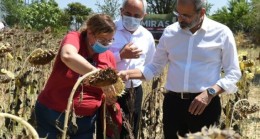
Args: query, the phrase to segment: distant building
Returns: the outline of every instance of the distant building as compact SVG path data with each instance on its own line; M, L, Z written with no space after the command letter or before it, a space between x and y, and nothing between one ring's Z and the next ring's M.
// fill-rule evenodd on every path
M4 23L0 21L0 30L1 30L5 27Z

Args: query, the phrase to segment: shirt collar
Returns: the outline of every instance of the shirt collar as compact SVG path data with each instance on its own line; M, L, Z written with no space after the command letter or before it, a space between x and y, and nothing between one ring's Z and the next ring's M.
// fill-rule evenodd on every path
M202 29L206 31L207 31L209 24L208 25L209 20L205 14L204 17L201 27L201 29Z
M125 28L123 26L122 18L121 16L117 23L117 29L120 30L125 30Z

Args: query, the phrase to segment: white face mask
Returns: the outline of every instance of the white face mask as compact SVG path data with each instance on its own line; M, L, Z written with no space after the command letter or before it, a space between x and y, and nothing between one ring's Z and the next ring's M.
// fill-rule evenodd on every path
M141 23L142 18L136 18L128 16L123 15L122 19L123 23L123 26L129 31L133 31L137 30Z

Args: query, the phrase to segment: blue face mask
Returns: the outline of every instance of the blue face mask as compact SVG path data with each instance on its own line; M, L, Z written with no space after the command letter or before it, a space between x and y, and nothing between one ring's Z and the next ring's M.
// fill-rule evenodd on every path
M92 49L93 49L95 53L102 53L109 49L109 46L105 46L99 42L97 40L93 46L92 45Z

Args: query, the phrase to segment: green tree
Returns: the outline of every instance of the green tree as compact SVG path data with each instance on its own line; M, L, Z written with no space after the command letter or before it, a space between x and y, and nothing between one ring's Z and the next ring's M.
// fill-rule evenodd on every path
M254 42L259 43L260 43L260 9L259 11L260 7L260 0L252 0L251 6L252 8L252 13L250 13L250 17L252 21L253 19L252 31L253 38Z
M213 4L207 2L206 5L206 15L210 15L210 11L213 5Z
M98 8L98 12L101 13L105 13L109 15L114 19L119 15L120 2L119 4L118 0L103 0L103 4L100 3L100 1L97 1L96 4Z
M75 20L75 25L77 30L83 22L86 20L87 16L88 16L92 13L92 9L91 8L87 8L87 7L78 2L74 2L76 3L71 3L67 5L68 7L69 8L65 8L65 15L68 15L70 19L69 23L73 23L73 20Z
M7 24L11 26L16 24L20 24L22 21L21 17L23 14L23 10L25 7L24 3L23 5L23 0L0 0L1 8L1 10L0 8L2 18L6 21Z
M64 10L63 10L61 14L60 20L58 24L62 26L64 26L68 27L70 25L71 21L71 17L69 13Z
M24 15L22 16L23 20L23 25L25 26L39 30L41 30L48 26L54 28L56 28L60 26L59 23L58 25L62 12L59 8L57 3L53 0L45 1L47 0L42 0L40 1L33 1L29 6L22 11L24 11Z
M2 5L2 0L0 0L0 22L4 17L5 15L6 17L6 10L3 4Z
M148 13L159 14L168 14L172 13L175 9L176 3L178 1L174 0L147 0L148 6ZM213 5L209 3L206 4L207 16L210 12L210 8L211 9Z
M252 8L249 2L246 1L248 0L230 0L229 3L228 7L225 6L220 9L216 11L216 13L212 15L212 18L226 25L231 28L232 31L237 32L239 31L248 32L252 31L253 22L254 22L253 18L251 16L252 12Z
M147 0L148 8L148 13L159 14L168 14L172 13L175 8L176 0Z

